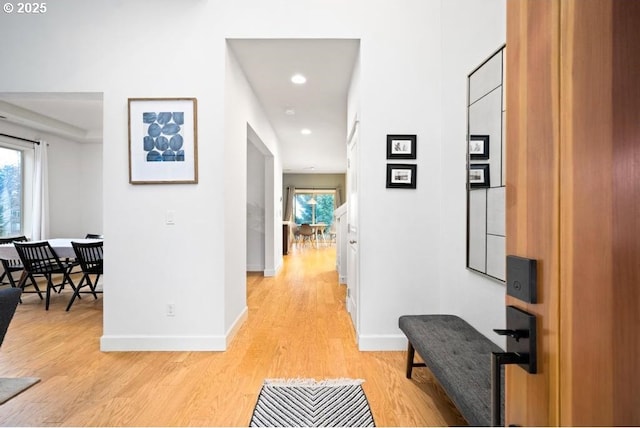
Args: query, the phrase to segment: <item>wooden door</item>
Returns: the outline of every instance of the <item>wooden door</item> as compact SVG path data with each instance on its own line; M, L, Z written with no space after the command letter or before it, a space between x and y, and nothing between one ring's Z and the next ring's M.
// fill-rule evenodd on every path
M562 54L561 96L562 102L561 158L562 162L561 189L563 204L561 212L561 297L560 422L564 425L640 426L640 2L621 0L573 0L563 2L561 26L564 35L561 46Z
M527 426L558 425L558 394L557 390L559 341L559 221L560 214L558 181L560 172L559 159L559 39L558 28L560 5L557 1L508 1L507 6L506 126L507 163L507 253L538 260L538 304L526 304L508 296L506 304L516 306L538 317L538 374L530 375L518 366L507 366L505 384L506 392L505 423Z
M529 375L517 367L508 367L506 374L506 423L522 425L640 425L640 188L640 2L616 0L576 0L548 1L508 0L507 11L507 253L538 259L539 303L528 305L507 297L507 302L538 315L540 374Z

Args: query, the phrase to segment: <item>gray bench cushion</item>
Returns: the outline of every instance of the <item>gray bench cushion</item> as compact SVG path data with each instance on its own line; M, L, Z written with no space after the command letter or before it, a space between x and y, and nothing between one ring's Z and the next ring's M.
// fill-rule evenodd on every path
M473 426L489 426L491 422L491 352L503 352L503 350L459 317L452 315L409 315L399 317L399 326L415 349L422 358L467 422Z

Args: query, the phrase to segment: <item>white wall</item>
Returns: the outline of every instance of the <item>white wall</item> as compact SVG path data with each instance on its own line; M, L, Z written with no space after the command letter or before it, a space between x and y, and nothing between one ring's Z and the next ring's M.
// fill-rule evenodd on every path
M264 177L262 181L265 196L270 195L272 199L265 198L265 236L271 235L273 239L271 247L265 246L265 274L274 274L282 264L282 238L281 207L282 167L279 161L278 139L245 77L232 50L228 49L226 53L224 82L225 94L224 140L225 144L224 156L225 168L222 180L224 184L225 240L225 334L230 337L246 314L246 266L247 242L246 238L247 164L247 139L260 151L264 158Z
M0 84L0 91L88 91L104 93L104 157L103 168L105 252L110 256L105 268L104 325L103 350L187 349L223 349L246 314L245 268L246 260L246 161L247 123L253 128L273 154L273 200L274 260L281 260L281 172L276 138L232 55L226 49L225 38L353 38L362 40L359 65L360 159L361 348L366 349L404 349L405 343L396 325L400 314L454 311L484 328L503 302L500 286L469 274L464 267L464 191L465 75L504 40L504 1L389 0L244 0L225 2L155 0L112 1L60 0L39 18L2 14L0 56L6 64ZM195 185L132 185L128 184L127 97L198 97L199 184ZM385 189L385 136L392 132L418 135L418 189ZM166 210L175 211L176 225L164 225ZM176 317L166 317L166 304L175 303Z
M492 332L493 328L505 328L505 286L498 282L481 276L466 269L466 179L465 172L467 109L467 75L506 42L506 7L504 1L448 0L442 2L442 38L447 41L442 60L442 80L443 88L441 102L443 111L441 164L446 166L442 171L442 200L440 210L440 264L442 273L440 306L442 312L461 315L481 332L503 347L505 340Z
M82 158L82 152L78 143L71 142L50 136L47 140L48 144L49 178L49 199L50 221L49 234L51 238L57 237L84 236L88 231L79 230L82 226L82 211L85 202L82 197L84 192L86 194L81 172Z
M377 2L379 20L366 21L365 33L368 38L361 40L360 73L360 133L359 216L361 349L404 349L407 343L397 328L399 315L417 313L435 313L439 311L439 266L437 238L440 230L438 203L441 193L439 153L442 115L440 106L441 68L440 1L404 1L404 5L388 2ZM386 189L386 164L395 162L386 159L386 134L417 134L417 160L408 163L417 163L417 189ZM401 25L389 25L385 23L401 23Z
M82 187L79 194L79 198L82 202L82 206L80 210L80 223L82 228L85 232L83 236L87 233L99 234L103 234L103 170L102 166L103 162L103 149L102 144L93 144L86 143L78 145L78 148L81 154L81 161L79 166L79 170L82 177Z
M261 152L248 140L247 145L247 239L246 271L259 272L265 270L265 191L264 187L265 159Z
M0 83L2 90L25 91L87 91L104 93L104 234L110 238L105 241L105 279L103 349L220 349L225 346L224 321L224 214L220 206L223 177L223 106L224 44L220 38L209 47L209 56L194 47L213 37L207 36L208 23L207 3L156 1L150 9L148 1L121 2L68 0L59 2L36 20L15 15L3 15L0 30L3 39L14 41L0 48L0 56L13 64ZM200 180L199 185L132 185L128 184L127 97L179 97L198 96ZM175 212L175 226L167 226L164 221L167 209ZM167 317L165 313L168 302L176 305L176 317ZM177 30L169 35L167 29Z

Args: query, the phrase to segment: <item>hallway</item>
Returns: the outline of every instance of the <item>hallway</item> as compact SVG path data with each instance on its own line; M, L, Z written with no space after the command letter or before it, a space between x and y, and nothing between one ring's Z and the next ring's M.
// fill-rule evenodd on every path
M377 426L428 426L465 424L423 370L415 370L413 381L405 379L405 352L359 352L356 347L349 316L344 308L345 286L337 284L334 247L314 248L295 248L276 277L249 274L247 278L249 316L226 352L99 352L99 341L102 331L102 300L84 299L75 303L70 313L63 311L69 296L53 296L50 311L46 311L36 295L27 295L19 307L0 351L0 377L32 376L41 377L41 382L1 406L0 426L247 426L262 383L265 378L309 377L318 379L346 377L365 379L364 386Z
M233 352L247 340L253 341L249 349L261 349L260 368L254 368L264 373L255 379L257 388L263 378L308 377L318 379L346 377L365 379L363 387L370 403L376 424L380 426L418 426L465 425L464 420L459 417L447 399L424 370L415 370L412 382L404 377L406 352L361 352L357 350L351 320L345 308L346 286L337 284L335 266L335 246L305 247L294 245L290 255L285 256L284 267L275 278L267 278L252 274L248 276L248 291L249 319L231 346ZM246 330L254 331L250 336ZM255 354L250 350L246 353Z

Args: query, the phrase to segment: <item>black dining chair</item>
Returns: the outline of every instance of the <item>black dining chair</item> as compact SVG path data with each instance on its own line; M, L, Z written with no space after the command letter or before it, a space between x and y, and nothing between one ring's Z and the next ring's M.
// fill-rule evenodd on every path
M34 289L35 290L25 291L23 286L23 292L28 293L37 293L42 301L43 298L42 293L39 288L37 282L33 276L26 273L20 259L0 259L4 271L0 277L0 283L5 284L10 284L12 288L17 288L17 283L21 279L16 280L13 274L17 272L21 272L21 276L26 275ZM14 236L16 237L0 238L0 245L12 244L15 242L26 242L29 240L24 236Z
M9 284L15 288L17 283L13 277L13 272L23 272L23 267L21 261L18 259L0 259L4 270L0 277L0 283L5 284ZM15 236L17 237L0 238L0 245L12 244L14 242L25 242L29 240L24 236ZM8 282L4 281L8 280Z
M72 259L68 258L64 260L69 266L69 274L73 273L77 273L79 272L74 272L74 268L79 267L79 261L76 259ZM88 233L85 235L85 239L104 239L103 235L101 234L96 234Z
M71 242L75 253L77 261L81 268L83 275L79 283L76 287L73 295L66 309L68 312L77 296L79 298L81 293L88 293L93 294L94 298L97 299L97 293L101 293L104 291L96 289L99 279L103 272L103 242L101 241L88 243ZM90 290L81 291L88 286ZM93 281L91 278L92 274L94 277Z
M51 289L59 293L68 281L75 293L76 288L69 274L69 264L62 262L48 241L39 241L37 242L14 242L15 247L21 260L27 275L23 275L18 285L18 288L24 289L27 277L30 275L41 275L45 277L47 281L45 310L49 309ZM63 275L63 281L59 284L54 284L52 276L55 274L59 274Z

